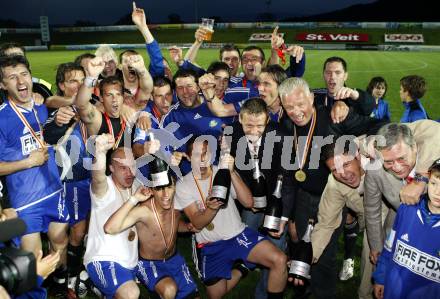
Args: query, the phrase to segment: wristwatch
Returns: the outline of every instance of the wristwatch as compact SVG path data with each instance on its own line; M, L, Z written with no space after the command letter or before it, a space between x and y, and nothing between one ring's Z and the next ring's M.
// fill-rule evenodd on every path
M429 180L429 178L417 173L416 173L414 177L414 180L417 182L424 182L424 183L428 184Z

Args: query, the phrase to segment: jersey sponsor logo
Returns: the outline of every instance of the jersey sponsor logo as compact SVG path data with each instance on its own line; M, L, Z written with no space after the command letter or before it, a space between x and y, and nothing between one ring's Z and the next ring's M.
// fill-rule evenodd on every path
M27 134L27 135L20 137L21 144L22 150L22 155L24 156L29 155L32 151L37 150L40 146L39 144L31 134ZM40 132L36 132L37 136L40 137Z
M193 119L195 119L193 120L199 119L203 117L199 114L197 112Z
M421 276L437 283L440 283L440 258L435 257L428 254L399 240L398 239L393 257L393 261L417 275Z

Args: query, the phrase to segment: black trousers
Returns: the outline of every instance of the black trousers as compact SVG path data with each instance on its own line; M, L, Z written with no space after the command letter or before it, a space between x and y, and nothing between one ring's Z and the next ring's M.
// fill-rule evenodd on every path
M337 266L337 261L336 257L338 248L338 239L343 230L343 220L340 226L334 232L330 240L330 241L317 263L312 265L311 272L311 280L310 282L311 290L316 299L331 299L336 298ZM301 189L297 189L296 192L284 192L285 196L293 195L295 203L292 218L295 222L298 235L300 239L304 236L307 228L309 219L314 219L316 222L319 204L321 197L310 193ZM345 220L345 216L341 218Z

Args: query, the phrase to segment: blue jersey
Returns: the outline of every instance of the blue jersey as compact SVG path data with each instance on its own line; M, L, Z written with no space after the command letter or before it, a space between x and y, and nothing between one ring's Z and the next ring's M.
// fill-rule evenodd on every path
M48 151L49 155L48 161L41 166L23 170L7 175L6 180L10 201L13 208L23 208L43 200L56 192L60 192L62 188L56 163L55 162L54 150L51 146ZM22 160L28 157L31 152L39 148L40 144L36 141L28 129L13 110L8 100L0 106L0 161L7 162L12 162ZM18 108L38 136L42 136L40 128L46 120L48 116L47 108L43 105L34 105L34 110L29 110L19 107Z
M224 96L222 100L224 104L233 104L236 112L239 113L241 109L241 107L251 96L251 89L247 87L237 87L233 88L229 88L225 90ZM222 119L225 124L230 125L239 117L233 116L231 117L223 117Z
M427 195L423 196L418 205L400 205L393 227L385 243L383 251L379 259L377 268L373 275L375 282L384 285L384 299L427 298L440 298L440 214L432 214L427 207Z
M62 175L64 181L68 182L85 180L91 178L91 173L89 169L91 169L92 159L91 155L86 151L86 147L83 138L88 138L87 137L86 133L83 137L81 131L86 132L86 128L81 129L80 123L77 123L72 133L69 138L71 141L66 143L65 148L66 152L70 158L68 160L63 158L63 165L67 160L71 165L71 173L67 172L63 177ZM68 164L63 166L69 166ZM65 169L61 169L62 171Z
M156 40L152 40L154 41L151 43L146 43L146 50L148 55L150 59L149 71L152 77L163 76L165 74L163 58L160 47Z
M405 108L403 115L400 121L402 123L408 123L424 119L429 119L429 118L426 112L419 99L416 100L411 102L404 102L403 104Z
M198 135L210 135L217 139L221 135L223 122L220 118L213 115L205 102L204 102L197 107L193 108L187 108L179 103L170 108L170 110L163 120L163 128L172 133L179 142L179 146L174 148L175 150L182 151L186 151L186 142L193 134ZM181 169L184 175L190 171L190 165L185 159L181 164Z
M162 129L162 125L160 120L156 117L153 111L153 107L154 105L153 101L149 101L144 111L150 113L151 125L152 131L156 139L160 141L161 147L160 152L165 155L161 158L168 163L170 162L172 152L173 148L177 147L178 142L172 133L171 134L168 130ZM137 127L136 126L133 143L142 145L149 140L148 132ZM149 173L149 169L148 164L144 163L138 163L142 166L139 166L139 170L145 178L148 178Z
M237 77L231 77L229 83L228 88L232 89L235 88L249 88L249 94L248 98L254 97L258 97L259 96L258 85L256 81L252 81L245 78L246 77L241 77L235 76Z
M384 99L380 98L376 106L370 116L371 117L382 120L388 120L388 122L391 118L388 104Z

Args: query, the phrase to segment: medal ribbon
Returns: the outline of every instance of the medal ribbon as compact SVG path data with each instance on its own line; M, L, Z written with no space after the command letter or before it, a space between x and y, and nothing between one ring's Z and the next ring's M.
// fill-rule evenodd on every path
M10 99L9 98L9 103L11 107L25 126L26 126L33 137L40 145L42 149L46 146L45 145L44 139L39 138L38 136L27 120L19 110L16 104ZM37 122L40 129L40 134L43 138L43 129L40 122L36 112L34 108L32 108L32 110Z
M312 116L312 120L307 137L306 145L299 165L299 169L303 170L302 169L305 163L307 156L311 143L316 123L316 110L314 109ZM295 151L299 159L298 146L298 140L296 129L296 125L294 125L294 135L295 147Z
M205 209L207 208L206 203L206 199L204 195L198 182L198 181L194 175L193 171L192 174L192 175L196 184L198 191L202 200L201 201ZM213 172L212 170L210 177L210 183L209 190L208 194L211 193L213 181Z
M120 142L123 136L124 130L125 132L126 122L121 119L120 121L121 127L121 128L117 136L115 136L115 145L113 146L113 150L114 149L118 148ZM104 113L104 115L109 131L110 134L114 135L113 129L109 115L106 113Z
M158 119L156 120L160 121L162 116L160 112L154 104L152 105L152 109L153 115Z
M169 243L167 243L167 241L165 237L164 231L155 206L155 201L156 200L152 199L152 206L154 214L160 230L165 246L165 251L164 255L166 258L166 254L167 254L173 240L174 239L175 229L174 230L175 224L174 207L172 207L172 216L170 232L170 236Z

